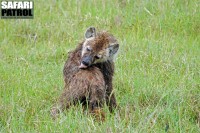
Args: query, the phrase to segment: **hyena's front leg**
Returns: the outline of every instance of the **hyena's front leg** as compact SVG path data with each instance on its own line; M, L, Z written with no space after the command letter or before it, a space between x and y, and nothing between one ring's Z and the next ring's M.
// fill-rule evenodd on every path
M113 111L117 106L117 104L114 92L112 86L112 85L108 87L106 93L106 103L109 108L109 111L112 112L113 112Z
M111 93L110 97L109 95L110 98L108 102L109 102L109 108L110 112L114 112L113 111L117 106L115 95L114 93Z

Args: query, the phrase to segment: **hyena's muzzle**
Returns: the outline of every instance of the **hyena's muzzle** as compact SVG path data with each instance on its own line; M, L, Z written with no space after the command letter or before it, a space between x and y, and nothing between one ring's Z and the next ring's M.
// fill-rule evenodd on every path
M88 56L84 56L81 61L81 66L80 64L79 68L83 69L88 67L92 65L93 59L93 57L89 55Z

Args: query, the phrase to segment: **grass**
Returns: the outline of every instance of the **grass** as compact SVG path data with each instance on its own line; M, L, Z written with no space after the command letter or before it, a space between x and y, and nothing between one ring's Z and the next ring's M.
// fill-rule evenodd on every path
M35 0L35 15L33 20L0 20L0 132L145 132L189 132L193 133L200 132L200 42L200 4L198 0L176 0L144 1L136 0L132 1L118 0L107 1L103 0L93 0L83 1L65 0L55 1ZM50 116L50 109L62 91L64 84L62 74L63 65L67 57L67 52L75 48L78 42L83 39L86 28L92 25L96 27L100 30L104 29L114 34L118 39L120 43L120 52L116 61L116 70L114 78L114 86L118 103L121 109L117 109L114 114L109 114L106 106L107 117L104 123L95 122L86 112L83 112L80 106L75 106L61 114L60 118L53 122Z

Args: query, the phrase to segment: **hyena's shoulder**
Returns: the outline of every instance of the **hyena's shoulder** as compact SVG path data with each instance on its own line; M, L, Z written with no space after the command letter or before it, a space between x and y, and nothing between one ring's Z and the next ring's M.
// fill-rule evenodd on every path
M73 77L73 75L79 71L79 67L78 67L80 64L81 57L81 53L83 42L80 42L74 50L68 52L67 56L67 60L66 60L64 65L63 72L64 79L66 83L70 81L69 80Z

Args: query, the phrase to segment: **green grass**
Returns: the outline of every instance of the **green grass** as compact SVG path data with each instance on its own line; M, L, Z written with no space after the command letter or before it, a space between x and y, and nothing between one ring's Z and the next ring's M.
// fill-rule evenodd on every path
M200 132L200 2L197 0L162 0L158 1L122 0L114 0L110 1L100 0L91 0L85 1L65 0L55 1L35 0L35 15L33 20L0 20L0 132L109 132L164 132L168 127L168 132L172 133L181 132ZM90 26L94 26L101 30L105 29L114 34L118 39L120 43L120 52L116 61L116 68L114 80L114 86L118 103L121 109L117 109L114 114L110 114L105 106L107 117L104 123L95 122L92 117L83 112L80 106L75 106L61 114L60 118L53 122L50 116L50 109L62 91L64 84L62 73L63 66L67 56L67 52L75 48L78 42L83 39L85 30Z

